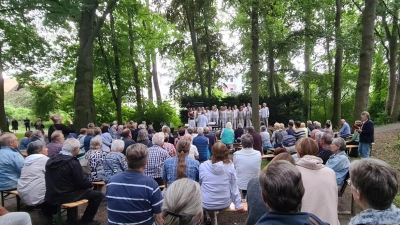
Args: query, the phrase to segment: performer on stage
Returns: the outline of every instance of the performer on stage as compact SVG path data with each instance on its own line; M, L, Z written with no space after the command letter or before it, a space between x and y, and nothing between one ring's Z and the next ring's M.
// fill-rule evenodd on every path
M189 122L188 120L189 127L195 127L196 123L195 125L195 115L193 109L194 108L190 108L188 114Z
M263 103L262 116L262 122L263 120L265 125L268 129L268 124L269 112L269 108L268 108L266 103Z
M220 116L221 126L222 128L226 128L225 127L227 120L227 113L226 108L225 106L221 106Z
M230 122L232 125L233 113L233 112L230 106L229 106L226 113L227 115L227 122Z
M210 123L211 121L211 113L208 108L207 106L205 109L205 113L204 114L208 120Z
M211 116L211 122L216 122L217 127L219 124L218 118L219 118L218 112L216 106L214 106L212 107Z
M233 129L235 130L237 129L238 119L238 110L236 105L235 104L232 110L233 119L232 120Z
M240 108L238 112L238 123L243 125L244 124L244 120L245 116L243 109L243 106L240 106Z
M252 116L252 109L250 105L250 103L248 103L248 104L245 116L246 120L246 127L248 127L252 126L252 120L251 122Z

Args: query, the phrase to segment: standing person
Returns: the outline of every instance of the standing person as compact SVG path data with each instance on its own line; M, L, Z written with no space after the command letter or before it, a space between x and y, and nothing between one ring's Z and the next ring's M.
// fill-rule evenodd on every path
M226 128L223 128L222 132L221 130L221 143L225 144L229 150L231 148L233 143L234 143L234 130L232 129L232 125L229 121L226 125Z
M100 223L93 220L97 212L99 205L104 197L102 193L98 191L92 190L93 185L89 180L84 177L82 167L76 157L79 153L80 144L78 140L73 138L69 138L63 144L63 150L55 157L48 160L46 164L45 182L46 184L45 201L57 205L72 202L84 199L87 199L89 202L83 215L80 220L80 224L91 225L99 225ZM67 223L72 224L76 224L78 219L78 207L76 207L67 209Z
M198 134L194 139L193 137L193 145L195 145L197 149L199 154L199 159L197 159L201 162L208 160L209 150L208 148L209 140L208 138L204 136L204 129L201 127L200 126L197 130Z
M24 119L24 123L26 130L26 131L30 131L30 121L27 116L25 120Z
M226 107L222 106L221 107L220 113L220 117L221 127L224 128L225 128L227 121L227 114Z
M216 123L215 125L219 126L219 122L218 113L216 106L214 106L212 107L211 116L211 122L215 122Z
M360 134L359 139L359 145L358 149L360 154L363 158L369 158L370 145L374 142L374 125L372 121L370 119L370 114L365 111L361 113L361 120L363 123L361 128L356 131Z
M17 120L14 118L13 118L11 123L12 127L12 131L15 133L16 133L18 129L18 125L19 125Z
M163 176L164 184L166 188L170 186L175 181L182 178L188 178L197 182L199 181L199 167L200 163L196 160L192 158L188 157L191 145L190 140L186 139L181 139L183 140L178 141L177 148L177 156L167 159L164 164L163 171Z
M252 120L251 122L252 116L252 107L251 109L250 104L248 104L247 109L245 116L246 120L246 127L248 127L252 126Z
M195 116L194 112L192 108L190 108L188 114L188 121L189 127L195 127Z
M232 107L228 107L227 112L227 122L231 122L231 124L233 124L233 120L232 122L233 118L233 112L231 108Z
M198 118L197 117L196 121L198 125L198 127L202 127L203 128L207 127L207 126L209 122L206 116L201 112L200 111Z
M69 119L66 121L69 123L70 127L68 127L61 123L62 121L62 117L59 115L53 115L51 118L52 122L53 120L53 125L50 126L48 130L48 137L51 137L51 135L54 131L59 130L63 133L64 137L68 137L70 133L75 133L74 127L73 126L73 122Z
M12 190L17 188L17 183L20 177L24 161L23 157L18 150L18 139L14 134L10 133L5 133L0 136L0 178L0 191L8 190Z
M266 103L263 103L263 107L261 112L262 116L262 120L267 128L268 128L268 127L269 123L268 125L269 112L269 108L268 108Z
M40 130L44 136L44 130L45 126L43 124L41 119L39 118L38 118L34 125L34 127L36 130Z
M241 141L243 149L234 153L233 157L233 161L237 174L238 187L242 192L242 198L246 198L248 182L253 178L258 176L260 171L261 162L262 160L260 152L253 149L253 138L250 134L245 134L241 136Z
M113 176L107 185L107 189L106 193L107 199L108 223L110 225L124 224L153 225L155 219L159 225L163 224L162 212L161 209L163 201L162 195L158 184L151 178L144 174L149 155L149 151L145 145L137 143L128 147L126 154L128 170L117 174Z
M211 113L208 108L207 106L205 109L205 110L204 114L208 121L209 122L211 122Z
M259 118L260 124L265 125L264 121L262 119L262 109L260 104L259 106Z
M233 116L232 121L233 129L237 129L238 119L238 110L236 105L235 104L232 110L232 118Z
M238 112L238 124L240 124L244 126L245 125L244 121L245 123L245 111L244 113L243 108L241 105Z

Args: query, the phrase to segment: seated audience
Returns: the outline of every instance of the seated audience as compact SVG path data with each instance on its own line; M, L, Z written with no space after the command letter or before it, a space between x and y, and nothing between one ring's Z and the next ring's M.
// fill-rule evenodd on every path
M171 133L171 128L165 125L165 126L162 127L162 131L163 133L167 133L168 135L168 140L167 142L173 145L174 145L174 138L172 134Z
M331 150L333 154L329 158L326 164L326 167L330 168L335 172L336 176L336 181L338 186L341 186L349 170L350 165L350 161L348 157L345 152L346 148L346 144L344 140L341 138L334 138L331 145Z
M313 125L312 121L308 120L306 126L307 124L307 129L308 137L311 137L311 133L315 128L316 130L314 123Z
M25 212L8 212L4 207L0 206L0 224L9 225L32 225L31 219L29 214Z
M241 137L244 133L243 125L240 123L239 122L238 127L234 132L234 137L236 142L240 143L241 141L240 139Z
M108 223L111 225L122 224L133 224L150 225L154 224L154 218L158 224L163 224L163 220L161 210L163 200L159 186L153 179L145 175L144 172L148 160L149 152L146 146L142 144L134 144L129 146L126 152L128 170L117 174L113 176L107 185L107 189L106 193L107 199Z
M351 140L346 142L347 145L358 145L359 143L359 133L356 131L361 128L362 124L363 123L359 120L357 120L356 122L355 120L355 125L353 126L354 130L354 132Z
M266 213L269 212L269 211L264 203L262 198L260 198L260 194L261 192L259 178L258 176L253 178L249 181L247 188L248 193L246 197L247 198L248 208L248 216L246 221L246 225L252 225L256 224L259 219ZM293 158L289 153L285 152L281 152L281 153L274 157L270 163L280 160L284 160L288 161L294 165L295 165L295 162Z
M225 144L218 142L212 148L211 159L201 164L199 175L202 194L202 204L205 211L209 212L211 220L211 224L217 224L217 216L216 212L228 208L232 202L239 213L244 211L241 201L241 199L236 179L236 172L233 164L229 158L229 151Z
M389 225L400 224L400 209L393 205L393 201L398 191L398 182L397 171L389 166L387 163L377 159L365 159L352 162L350 168L351 191L354 198L357 203L364 210L350 220L349 225L361 225L365 224L384 225Z
M44 202L45 195L46 189L45 178L45 174L46 170L45 167L48 160L47 154L48 150L44 141L35 141L28 145L27 153L28 155L25 159L23 167L22 167L20 179L18 181L17 189L19 196L24 203L29 206L39 206L46 217L49 221L47 222L52 222L52 214L56 213L55 207Z
M249 126L248 128L247 126L247 133L251 135L253 138L253 149L256 150L260 151L261 155L264 155L262 144L262 142L260 134L256 133L254 128L253 126Z
M149 125L148 127L148 131L149 139L152 140L152 138L156 132L155 131L153 127L153 125Z
M168 187L175 181L182 178L188 178L195 181L199 181L199 165L200 165L198 161L192 158L188 157L190 149L191 144L189 139L180 139L177 144L177 156L169 159L165 160L163 170L163 178L165 187Z
M207 160L208 160L208 156L210 155L208 147L209 141L209 139L208 138L204 136L203 131L204 128L200 127L197 130L198 134L193 140L193 145L195 145L198 151L199 155L199 162L203 162ZM227 129L226 127L225 129Z
M323 160L323 164L326 164L327 161L332 154L331 147L333 136L334 135L330 132L324 132L320 140L321 151L319 151L317 156L319 157Z
M38 140L44 141L44 135L42 131L40 130L35 130L36 131L33 131L31 139L30 137L30 142L32 142ZM51 136L48 137L51 139Z
M154 135L152 139L153 146L149 148L148 149L148 159L146 167L144 171L144 174L154 179L159 185L163 185L164 184L162 176L162 172L165 160L169 158L170 158L168 152L161 147L163 145L164 141L164 134L160 132L155 134Z
M343 119L341 119L342 128L341 129L339 133L340 137L343 138L349 137L351 134L351 130L349 124Z
M178 141L182 138L183 138L183 137L186 133L186 131L184 127L179 127L178 130L178 136L179 137L175 138L174 143L175 148L176 146Z
M300 126L300 128L304 130L307 138L308 136L309 138L309 133L308 129L305 124L306 123L301 123Z
M299 139L307 137L305 130L306 129L301 128L301 122L299 121L295 121L295 125L297 128L294 133L293 136L296 137L296 140L300 140Z
M26 131L23 138L20 141L19 146L19 150L24 151L26 151L29 143L30 143L30 138L32 137L32 133L34 132L30 131Z
M97 126L94 130L94 137L97 138L101 139L102 140L101 151L105 152L109 152L110 150L111 144L107 138L103 137L101 129L98 127ZM121 132L122 134L122 131Z
M216 141L216 136L214 132L211 131L213 130L207 127L205 127L204 130L205 137L209 138L208 139L208 147L209 151L211 150Z
M315 140L316 138L316 134L319 132L323 132L323 130L321 128L321 123L317 122L315 122L315 128L311 133L310 137Z
M85 154L85 158L87 161L90 168L91 172L88 178L90 182L103 181L104 177L104 171L103 162L107 152L102 151L102 139L98 137L94 137L96 138L91 139L90 146L90 150Z
M187 129L187 133L191 135L192 137L192 141L197 135L197 133L195 133L195 127L188 127Z
M164 144L163 142L162 148L166 150L171 157L177 156L176 155L176 149L174 145L175 144L173 144L169 142L170 138L170 137L169 133L167 133L163 132L164 136Z
M294 127L293 129L294 123L295 122L289 121L288 125L288 129L286 131L288 135L293 135L294 137L295 132Z
M234 136L234 130L232 128L232 124L229 122L227 122L225 128L222 129L221 134L221 143L225 144L229 150L230 147L231 149L232 143L233 145L235 139Z
M268 131L266 126L261 126L260 130L261 130L260 134L262 142L263 149L264 153L268 151L269 148L273 148L272 144L271 143L270 135Z
M124 148L122 152L122 154L126 155L126 150L130 145L135 144L135 142L132 138L131 130L129 129L124 129L121 134L122 140L124 143Z
M140 143L146 145L148 147L152 147L153 145L152 141L149 140L149 136L147 130L145 129L140 129L138 133L137 142L138 143Z
M63 143L63 148L61 152L53 158L51 158L47 161L46 166L45 180L46 186L45 201L55 205L60 204L78 201L86 198L89 202L83 215L80 221L81 224L94 225L99 225L100 223L92 220L93 219L104 196L101 192L92 190L93 185L89 180L84 177L82 167L79 162L75 157L79 152L80 144L78 140L70 138ZM67 208L67 223L73 224L79 222L77 221L78 213L78 208Z
M285 135L287 136L284 136L282 140L282 145L284 149L285 147L285 150L291 154L296 152L296 148L295 146L296 142L296 138L294 136L290 135Z
M112 143L113 141L113 139L110 133L109 132L110 127L109 126L108 124L103 124L103 126L101 128L102 135L102 139L109 143ZM111 147L111 146L112 145L108 146ZM130 131L129 128L128 130Z
M137 142L138 133L139 131L138 126L136 122L135 121L132 125L132 128L130 129L131 131L132 140L136 142L135 143ZM125 151L126 153L126 150Z
M198 183L186 178L182 178L171 185L168 189L165 196L163 201L162 210L164 221L164 225L177 225L181 224L188 225L196 225L200 223L203 217L203 212L201 198L201 192L200 187Z
M310 138L301 138L296 144L296 148L299 159L296 163L297 169L301 172L303 184L306 191L303 197L301 212L306 212L314 214L322 220L332 225L339 225L337 209L338 205L338 190L335 173L332 169L325 167L321 158L317 157L318 147L314 140Z
M64 140L65 140L63 133L61 131L57 130L58 131L54 131L51 136L51 142L47 144L48 153L48 157L50 158L54 157L59 154L62 149Z
M125 155L123 153L125 144L123 140L114 140L111 147L111 152L107 154L106 155L103 161L104 175L104 179L102 180L106 183L108 183L112 176L116 174L127 170L127 164Z
M78 139L81 145L81 148L80 149L84 151L84 140L87 135L87 128L81 128L80 130L80 134L77 139Z
M199 153L197 147L195 145L191 144L190 151L188 157L198 160L199 158ZM180 139L188 139L192 144L192 136L190 134L186 134Z
M0 144L1 148L0 153L0 191L11 190L15 190L17 187L17 183L20 176L24 161L24 158L18 150L18 140L16 136L11 133L5 133L0 136Z
M302 180L302 175L296 167L289 162L282 160L280 160L270 163L267 167L262 170L259 178L262 198L265 204L270 211L260 218L256 225L279 224L297 224L312 225L319 224L330 225L324 222L316 216L310 213L301 211L302 201L303 196L306 192Z
M87 136L84 139L84 148L86 152L89 151L90 147L90 142L93 137L94 139L94 129L88 128L87 132Z
M246 197L247 191L247 186L250 179L257 177L260 171L261 162L262 160L260 152L253 149L253 137L249 134L245 134L241 137L243 149L234 153L233 158L233 163L234 163L237 175L237 183L239 188L242 192L243 198Z

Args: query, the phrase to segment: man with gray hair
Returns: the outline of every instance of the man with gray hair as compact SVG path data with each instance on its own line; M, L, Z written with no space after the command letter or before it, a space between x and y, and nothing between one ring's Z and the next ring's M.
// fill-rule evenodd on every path
M128 171L121 172L113 176L108 183L106 192L107 200L108 218L109 224L138 224L149 225L154 224L154 218L158 224L163 224L163 220L161 210L163 199L157 182L145 175L144 171L146 170L147 163L151 154L145 145L138 143L127 147L126 156L128 167Z
M171 157L170 156L169 154L166 150L162 148L164 141L164 133L160 132L153 135L152 142L153 145L149 148L148 149L149 153L148 158L146 169L144 170L144 174L154 179L159 185L163 185L164 183L163 179L162 178L162 172L165 160Z
M18 179L20 178L21 172L22 166L23 168L24 158L18 150L18 139L14 134L10 133L5 133L0 136L0 147L1 145L0 154L0 191L13 190L17 188Z
M49 204L58 205L66 203L73 202L84 199L88 199L89 203L80 221L80 224L95 225L101 224L98 222L93 220L93 219L97 212L99 205L104 197L102 193L98 191L92 190L93 185L87 178L83 176L83 172L82 167L76 157L79 153L80 149L80 142L76 139L70 138L65 141L61 152L55 157L49 159L46 164L45 181L46 185L45 202L48 202ZM76 224L78 219L78 208L67 208L67 223L72 224Z
M197 130L198 134L193 140L193 145L195 145L197 149L199 154L199 159L197 159L201 162L208 160L207 154L208 155L209 155L210 151L208 148L209 143L209 139L208 138L204 136L202 127L199 127Z
M199 127L205 128L207 126L209 122L207 118L204 114L200 112L196 120L196 123L198 124L198 128Z
M333 138L333 133L329 132L324 132L319 142L320 147L321 147L319 151L317 156L321 158L323 160L323 164L325 165L331 155L333 154L331 150L331 146Z

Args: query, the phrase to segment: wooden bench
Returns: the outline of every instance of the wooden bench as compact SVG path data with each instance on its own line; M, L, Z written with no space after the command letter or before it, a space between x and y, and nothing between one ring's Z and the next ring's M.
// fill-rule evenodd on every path
M271 160L276 156L272 154L267 154L262 156L262 160Z
M237 212L237 210L235 208L234 202L233 204L232 202L228 209L225 210L225 212ZM242 204L244 208L244 211L247 212L248 210L248 206L247 202L246 202L242 203Z
M20 152L25 159L28 155L27 156L27 151L20 151Z
M342 185L338 193L338 197L342 197L345 191L347 186L348 186L348 181L350 178L350 174L348 171L347 173L344 180ZM337 214L344 215L354 215L355 209L355 204L354 199L352 193L351 195L351 207L350 211L337 212L339 213Z
M93 185L96 185L103 186L107 184L103 181L95 181L97 182L92 182Z
M21 200L18 194L18 191L16 190L11 190L7 191L1 191L1 201L3 208L5 204L5 200L11 199L12 198L7 198L8 196L13 195L15 196L17 204L17 211L20 211Z
M62 213L63 213L69 208L74 208L80 206L80 205L88 203L88 201L87 199L83 199L75 202L67 203L66 203L59 205L57 205L57 213L56 224L58 225L62 225Z
M159 188L161 190L165 189L165 185L160 185Z
M347 155L349 155L351 151L352 148L358 148L358 145L346 145L346 150L345 151Z

